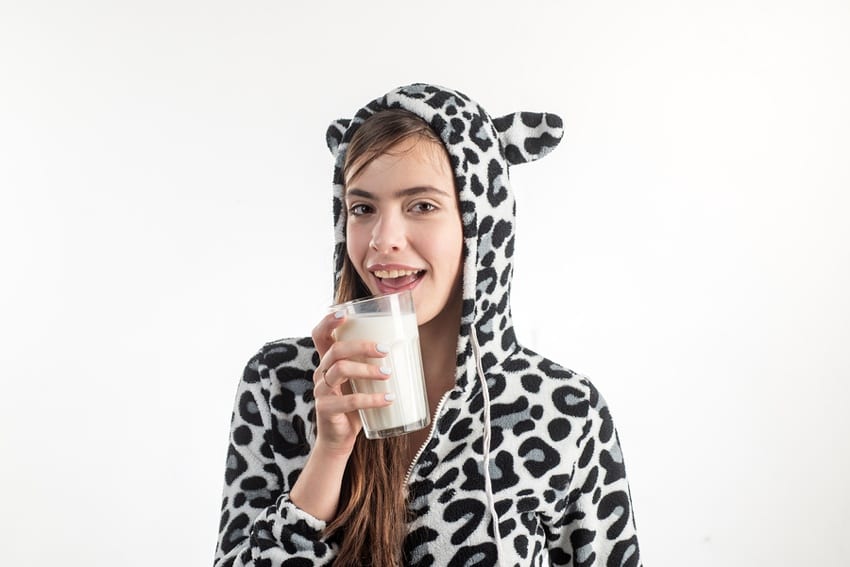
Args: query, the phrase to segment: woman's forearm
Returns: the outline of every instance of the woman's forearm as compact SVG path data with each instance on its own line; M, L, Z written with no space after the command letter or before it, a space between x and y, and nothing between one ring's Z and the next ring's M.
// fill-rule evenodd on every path
M290 492L290 501L301 509L317 519L327 522L332 521L336 516L340 497L342 480L349 455L342 455L325 450L321 444L317 444L313 449L302 471Z

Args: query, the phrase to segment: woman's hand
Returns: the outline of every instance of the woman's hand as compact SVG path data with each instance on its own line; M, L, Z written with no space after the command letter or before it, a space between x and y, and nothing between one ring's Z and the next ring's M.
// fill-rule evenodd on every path
M349 381L353 379L385 380L389 375L382 372L379 366L365 362L365 358L384 358L386 351L373 342L363 341L335 341L332 332L345 322L343 317L331 313L321 320L311 333L320 358L320 363L313 375L317 428L317 439L301 473L290 491L291 502L316 518L325 521L330 521L336 516L344 472L356 439L362 427L357 410L386 406L392 403L385 394L352 394Z
M317 441L313 451L324 451L337 456L349 456L362 426L357 410L388 406L393 402L383 393L374 394L352 393L350 379L385 380L390 376L381 367L365 362L365 358L382 358L386 356L387 349L371 341L335 341L332 332L345 322L342 311L325 316L313 330L312 337L320 357L320 363L313 375L317 426Z

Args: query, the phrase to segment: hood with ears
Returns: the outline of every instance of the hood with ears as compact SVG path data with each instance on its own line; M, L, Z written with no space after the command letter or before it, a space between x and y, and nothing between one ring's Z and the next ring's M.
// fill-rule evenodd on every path
M513 262L515 202L509 179L509 167L533 161L546 155L560 142L563 132L563 122L557 115L537 112L518 112L493 118L477 103L458 91L427 84L413 84L398 88L372 101L356 112L353 118L336 120L327 130L327 144L335 158L333 185L333 210L335 234L334 265L337 284L346 249L343 166L348 145L358 127L371 115L385 109L398 108L412 112L426 121L442 141L450 157L458 195L464 238L464 254L462 275L463 307L458 348L458 386L466 387L467 373L462 370L472 357L471 336L476 341L484 370L503 360L518 348L511 320L510 289Z

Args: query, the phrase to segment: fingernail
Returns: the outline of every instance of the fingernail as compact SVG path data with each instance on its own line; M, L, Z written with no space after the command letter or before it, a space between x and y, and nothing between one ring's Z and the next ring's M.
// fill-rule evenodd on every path
M344 310L339 310L334 313L334 317L337 319L339 319L343 318L345 314Z
M385 353L383 354L389 353L390 349L389 348L386 344L382 343L378 343L376 346L376 350L381 353Z
M393 401L396 399L396 395L393 393L387 393L384 395L384 399L387 401Z
M380 369L379 369L382 374L389 375L391 374L391 370L389 367L385 366L381 366Z

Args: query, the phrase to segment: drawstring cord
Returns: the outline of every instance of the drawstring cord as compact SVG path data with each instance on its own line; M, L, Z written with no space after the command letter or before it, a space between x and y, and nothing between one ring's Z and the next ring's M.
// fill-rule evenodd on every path
M484 371L481 364L480 350L474 325L471 325L471 337L477 371L477 375L482 387L484 406L483 457L483 465L485 485L485 490L492 519L497 555L496 566L500 566L500 558L505 557L503 552L499 524L499 518L497 514L490 473L490 439L491 425L489 392Z

